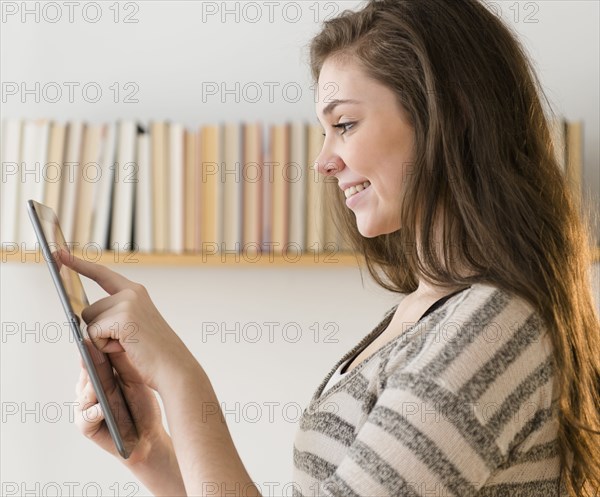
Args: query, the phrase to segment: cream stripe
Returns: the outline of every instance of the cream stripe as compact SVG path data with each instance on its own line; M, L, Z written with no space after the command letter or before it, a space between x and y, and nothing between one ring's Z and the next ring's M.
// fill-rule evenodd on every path
M355 427L360 418L364 415L361 405L356 399L344 390L341 390L332 394L317 407L317 412L328 412L334 414L347 423Z
M541 445L557 439L558 428L559 426L557 417L554 417L547 421L538 429L529 436L518 448L520 453L527 452L532 447L536 445Z
M541 385L522 403L519 410L511 416L503 429L497 438L497 442L504 451L506 450L517 434L526 423L532 419L538 409L549 407L550 403L551 380L543 385Z
M392 396L384 395L380 398L379 403L399 413L413 426L420 432L424 434L435 443L439 450L443 452L449 460L453 461L458 471L462 473L465 479L469 481L474 481L481 478L481 475L489 473L486 464L448 418L448 414L440 412L440 406L424 401L410 392L402 390L396 392L402 399L401 406L394 402Z
M337 475L359 495L366 496L376 496L389 497L389 491L376 481L372 479L370 475L360 466L354 462L351 458L346 458L336 471Z
M309 452L333 464L337 465L341 460L349 449L348 447L322 433L315 431L309 430L304 432L302 436L296 437L295 446L299 452Z
M427 465L422 462L416 457L414 452L399 441L395 437L376 425L366 424L363 430L358 434L357 438L367 444L376 453L393 468L410 484L417 488L423 487L429 489L434 488L440 492L435 495L452 495L452 492L440 481L439 476L432 472Z
M427 342L419 354L413 358L413 366L416 371L426 371L432 361L438 358L438 353L456 339L457 335L467 333L473 334L477 332L477 326L472 329L467 329L467 323L474 320L477 321L477 316L476 311L488 301L496 290L495 288L485 285L481 285L481 288L460 295L460 298L454 304L447 307L447 312L446 316L440 323L429 330L424 331L427 335ZM464 304L463 301L466 297L467 293L471 293L469 305Z
M462 351L448 367L443 375L451 389L456 391L463 387L465 383L469 381L477 370L485 365L514 335L517 330L527 319L528 315L517 301L511 300L507 306L492 322L488 323L484 330L477 336L475 336L477 330L464 330L471 335L471 339Z
M478 400L478 405L481 410L487 423L497 412L506 398L539 366L547 359L547 353L541 346L540 341L534 341L526 347L512 364L490 384L488 388L481 396ZM517 423L523 423L527 420L518 419ZM532 411L535 407L530 405L528 410ZM539 406L540 407L547 407L550 404Z
M486 486L504 483L522 483L530 481L537 481L556 478L560 470L560 464L558 456L553 458L536 462L529 462L510 467L494 475L486 482Z

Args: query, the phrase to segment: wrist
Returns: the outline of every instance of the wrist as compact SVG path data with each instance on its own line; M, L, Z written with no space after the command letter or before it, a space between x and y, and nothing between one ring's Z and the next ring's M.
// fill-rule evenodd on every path
M163 428L160 432L152 435L144 434L139 433L140 439L131 456L122 462L133 472L136 473L143 472L145 469L153 467L167 455L170 447L172 450L172 444L169 435Z
M161 367L156 379L156 392L164 399L167 394L181 385L206 381L208 379L203 369L200 364L191 353L186 349L184 354L179 355L173 354L171 359L162 367Z
M149 450L145 451L146 456L133 461L125 461L126 466L153 495L160 496L183 496L187 495L171 438L164 429L152 442L146 441Z

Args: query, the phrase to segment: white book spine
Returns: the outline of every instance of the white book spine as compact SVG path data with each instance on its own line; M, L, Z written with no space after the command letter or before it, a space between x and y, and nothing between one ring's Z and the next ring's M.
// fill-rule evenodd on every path
M149 253L153 252L152 212L152 180L151 157L151 148L150 135L147 133L139 133L137 140L137 180L136 207L135 211L136 221L136 240L137 248L140 252Z
M171 199L170 208L170 230L169 251L175 253L182 253L184 249L184 187L184 130L182 125L177 123L169 123L169 144L168 148L170 156L169 161L170 195Z
M118 252L126 252L131 251L131 237L133 218L133 197L135 181L136 159L135 155L136 143L136 122L128 120L121 120L118 126L117 161L115 168L115 173L111 233L111 237L109 249Z
M48 152L50 132L50 121L45 119L38 121L39 135L38 154L36 160L36 168L39 167L40 175L39 181L36 181L35 194L35 199L42 203L45 203L44 193L46 189L47 178L46 173L46 165L48 161Z
M76 180L78 176L81 159L81 152L84 127L84 123L80 121L73 121L69 123L67 134L67 142L66 153L61 180L61 197L60 222L66 242L69 244L73 242L73 237L75 217L77 184Z
M50 123L49 132L49 138L48 153L46 161L44 204L55 211L57 217L60 212L60 206L61 194L60 190L63 171L65 137L66 129L66 125L54 121Z
M92 221L92 233L91 242L101 250L107 249L108 235L108 230L110 222L111 199L114 174L116 145L116 126L113 122L106 125L105 135L102 141L99 164L100 165L101 175L94 193Z
M49 123L45 120L38 120L25 122L22 155L23 181L22 185L23 195L18 206L19 225L21 243L24 250L35 250L38 246L36 235L28 215L25 202L31 199L43 203L44 185L44 178L43 169L45 165L47 154Z
M241 169L241 140L240 125L235 123L229 123L225 128L224 160L222 164L222 170L219 171L224 185L224 189L223 193L224 197L223 234L223 248L228 252L241 251L241 199L242 191L240 187L242 186Z
M87 127L84 134L84 142L82 164L80 170L77 194L77 206L75 235L80 247L88 250L91 242L94 198L102 173L99 163L102 143L104 135L104 125L100 124L94 124Z
M2 188L1 233L0 238L3 248L9 248L7 244L18 244L19 239L18 226L18 218L16 215L18 208L21 204L25 205L26 199L21 201L20 197L21 183L21 169L20 165L21 159L20 155L22 131L22 121L15 119L3 119L1 151L2 169L2 180L1 184Z

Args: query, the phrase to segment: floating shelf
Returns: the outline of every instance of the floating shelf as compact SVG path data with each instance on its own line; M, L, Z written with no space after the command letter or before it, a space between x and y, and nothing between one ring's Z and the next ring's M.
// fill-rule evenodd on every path
M73 250L74 255L91 262L124 266L131 265L170 266L255 267L291 267L295 266L358 267L358 262L362 257L349 252L308 252L300 254L292 252L286 255L279 253L271 252L238 254L232 253L215 254L185 253L178 254L170 253L140 253L105 251L101 254L95 251L83 255L79 250ZM37 263L44 262L41 251L21 252L1 251L1 263Z
M95 252L82 255L81 251L74 250L75 255L86 260L103 264L114 264L121 265L136 264L152 266L202 266L221 267L225 266L246 267L285 267L296 266L300 267L313 266L338 267L356 267L363 256L349 252L291 253L285 256L274 252L268 252L252 254L236 254L232 253L214 254L183 253L179 254L167 253L140 253L105 251L101 255ZM43 257L40 251L20 252L0 251L2 263L36 263L43 262ZM595 247L592 251L592 263L600 263L600 247Z

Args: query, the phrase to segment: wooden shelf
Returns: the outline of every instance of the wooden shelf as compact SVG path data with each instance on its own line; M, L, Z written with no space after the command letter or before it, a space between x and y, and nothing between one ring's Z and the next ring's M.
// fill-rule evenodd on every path
M89 261L109 265L119 265L123 266L135 264L153 266L191 266L234 267L292 267L297 266L358 267L357 255L347 252L309 252L301 254L291 252L285 256L273 252L238 254L231 253L215 254L209 254L185 253L181 254L165 253L139 253L105 251L101 254L96 251L91 251L84 255L78 250L72 251L76 256ZM23 252L1 251L1 263L44 263L43 254L39 251Z
M356 267L362 256L347 252L332 252L312 253L308 252L303 254L291 253L285 257L274 252L257 254L237 254L229 253L209 255L208 254L136 253L105 251L101 255L94 251L84 255L76 249L73 254L88 261L111 265L121 265L136 264L154 266L200 266L225 267L229 266L242 267L286 267L295 266L302 267L311 266L342 267ZM22 252L0 251L2 263L39 263L44 261L41 252ZM600 263L600 247L594 247L593 252L592 263Z

